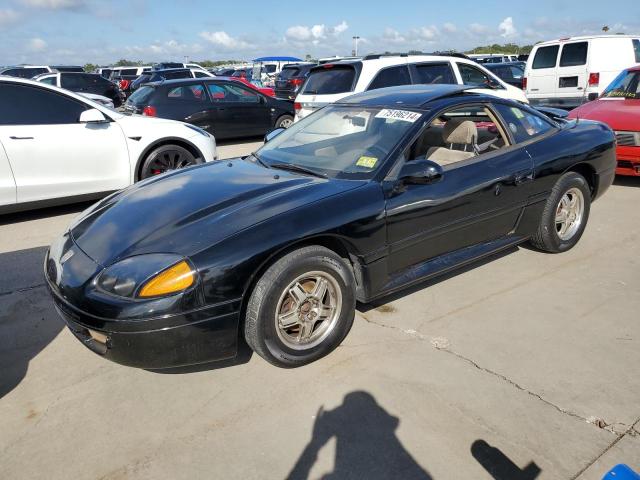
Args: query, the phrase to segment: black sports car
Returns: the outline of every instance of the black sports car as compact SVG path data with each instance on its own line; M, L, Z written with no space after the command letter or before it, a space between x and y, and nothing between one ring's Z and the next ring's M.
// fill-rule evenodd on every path
M240 336L267 361L282 367L300 366L326 355L344 339L353 323L356 300L367 302L527 240L542 251L563 252L576 245L587 224L591 202L603 194L613 181L615 165L614 135L606 125L588 121L566 121L552 111L545 114L513 101L465 92L465 87L450 85L418 85L377 90L353 96L326 107L283 131L273 131L265 145L249 157L210 163L148 179L111 196L90 208L53 244L46 258L46 279L59 311L74 334L90 349L116 362L144 368L163 368L234 357Z

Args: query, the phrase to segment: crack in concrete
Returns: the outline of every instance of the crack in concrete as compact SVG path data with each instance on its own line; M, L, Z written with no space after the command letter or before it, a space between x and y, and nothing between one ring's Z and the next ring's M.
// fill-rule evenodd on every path
M39 283L41 284L31 285L33 286L24 287L9 291L4 292L0 292L0 297L10 295L16 293L21 293L26 292L40 288L46 286L46 283Z
M618 434L615 440L610 444L599 454L592 460L583 468L570 478L570 480L575 480L577 479L602 457L627 435L634 436L636 435L632 432L637 432L636 427L640 421L639 417L632 425L628 427L626 431Z
M459 359L464 361L479 370L501 379L520 391L524 392L558 411L558 412L596 426L599 428L615 435L624 435L635 429L635 425L629 426L620 422L608 422L597 417L592 417L586 418L572 411L563 408L546 399L540 395L522 386L504 375L487 368L481 366L473 360L462 355L450 349L449 341L445 339L427 336L415 330L402 328L379 323L370 319L364 314L360 313L363 319L369 323L380 327L395 330L423 341L429 341L434 348L454 356ZM626 429L621 433L613 427L619 425ZM600 422L605 424L600 426Z

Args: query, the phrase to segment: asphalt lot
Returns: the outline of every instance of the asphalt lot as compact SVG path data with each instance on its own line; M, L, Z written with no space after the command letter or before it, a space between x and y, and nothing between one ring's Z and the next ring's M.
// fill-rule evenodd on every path
M353 329L343 345L326 359L297 370L280 370L244 350L236 361L165 373L143 371L112 364L89 352L63 327L44 288L41 264L47 246L86 204L0 217L0 479L174 479L225 478L278 479L329 478L514 479L598 479L617 463L624 462L640 470L640 261L637 254L640 237L640 179L621 179L593 206L589 226L579 246L564 255L546 255L521 246L463 271L384 300L380 305L361 305ZM259 142L221 146L222 158L252 151Z

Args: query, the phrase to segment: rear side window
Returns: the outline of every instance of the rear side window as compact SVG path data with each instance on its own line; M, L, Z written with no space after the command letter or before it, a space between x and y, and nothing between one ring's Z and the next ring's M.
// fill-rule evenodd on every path
M259 103L260 99L258 94L248 89L235 84L227 83L210 83L208 85L209 93L214 103L233 103L237 102L242 103Z
M553 68L556 66L559 49L559 45L551 45L553 46L540 47L537 51L533 61L532 68L535 69Z
M88 86L89 82L89 78L87 78L83 75L72 74L68 74L62 73L61 76L61 86L68 89L81 88Z
M124 69L120 70L119 74L122 76L133 76L137 75L138 71L138 69L136 68L133 68L129 69Z
M477 86L484 86L490 82L490 78L484 72L477 68L470 65L459 63L458 65L461 77L464 85Z
M521 143L544 133L552 129L552 125L542 117L517 107L501 104L496 104L495 107L501 115L506 123L506 126L510 131L517 143Z
M321 69L312 71L304 87L303 94L337 94L351 92L355 82L356 72L354 68L350 66L334 66L330 67L326 66Z
M560 60L560 67L577 66L585 65L587 60L588 42L577 42L579 43L565 44L563 47Z
M56 77L54 76L50 77L49 77L39 80L42 84L43 83L47 84L56 86Z
M191 72L187 70L187 71L170 72L166 72L161 75L166 79L176 79L187 78L191 78Z
M423 84L456 84L457 82L449 63L437 63L432 64L421 64L415 65L415 70L417 77L414 83Z
M640 63L640 39L633 39L632 41L634 49L635 57L635 61L638 63Z
M74 124L78 122L81 113L90 107L76 100L55 92L31 86L0 83L0 125L38 125L61 124Z
M408 68L405 64L404 66L391 67L380 71L376 76L369 86L367 90L371 90L388 87L411 84L411 80Z
M140 105L148 102L155 90L155 87L146 86L142 86L133 93L130 97L128 102L136 105Z
M167 94L167 98L172 100L195 101L206 101L207 99L204 86L200 85L188 85L169 89Z

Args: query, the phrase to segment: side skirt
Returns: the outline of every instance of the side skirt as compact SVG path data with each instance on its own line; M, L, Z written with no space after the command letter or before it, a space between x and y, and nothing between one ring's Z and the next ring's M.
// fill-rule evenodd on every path
M527 237L510 235L495 240L464 248L429 260L412 266L392 276L389 281L382 289L366 301L370 301L390 294L413 285L454 270L481 259L524 242L529 238Z

